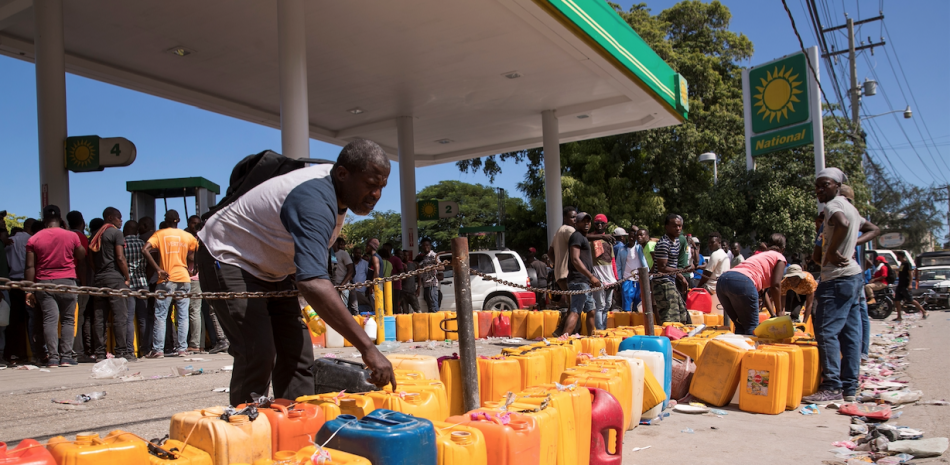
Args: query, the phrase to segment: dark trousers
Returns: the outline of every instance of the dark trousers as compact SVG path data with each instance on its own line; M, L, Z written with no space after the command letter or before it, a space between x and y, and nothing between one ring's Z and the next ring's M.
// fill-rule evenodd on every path
M84 306L81 306L81 317L82 321L81 328L81 337L83 345L83 354L90 356L94 356L96 347L102 344L97 338L95 327L95 316L96 308L99 304L98 301L101 297L89 296Z
M4 355L9 360L18 360L20 364L25 362L27 358L28 328L28 310L25 301L25 292L18 290L12 289L9 291L10 301L10 320L9 324L5 329L6 345Z
M106 357L106 330L110 314L112 318L112 328L115 345L113 351L116 357L130 358L131 354L128 349L127 335L128 315L128 297L115 296L113 297L101 297L96 299L95 314L95 345L94 354L98 357ZM126 287L123 281L105 281L95 283L99 287L108 287L114 289L122 289Z
M73 294L60 293L34 292L40 319L37 322L41 327L45 343L47 356L52 363L75 359L75 353L73 352L74 330L77 296ZM39 280L36 282L71 285L76 285L76 279L58 279L54 280Z
M314 381L310 368L314 360L309 332L302 320L298 299L292 298L215 300L210 303L230 343L229 353L235 358L230 386L230 404L234 405L251 401L252 394L265 395L272 378L274 397L292 399L314 393ZM261 292L290 290L295 287L289 278L279 282L263 281L235 266L217 262L203 246L199 246L196 258L202 289L206 292Z
M149 343L151 339L151 332L145 333L146 329L152 329L148 327L147 308L147 300L133 297L128 297L128 315L129 317L127 325L127 346L130 352L135 351L135 343L137 337L137 344L138 352L143 357L151 348L151 344L146 344L146 339ZM133 338L134 333L136 338Z
M90 300L90 296L86 295L77 295L78 314L75 323L77 335L74 339L73 348L74 354L81 355L86 353L86 347L83 340L83 333L84 313L89 300Z
M210 301L206 299L201 299L201 304L200 308L202 317L205 323L204 325L207 330L206 332L208 341L208 344L205 344L205 348L211 348L218 344L219 340L217 336L217 332L212 325L212 318L210 312Z

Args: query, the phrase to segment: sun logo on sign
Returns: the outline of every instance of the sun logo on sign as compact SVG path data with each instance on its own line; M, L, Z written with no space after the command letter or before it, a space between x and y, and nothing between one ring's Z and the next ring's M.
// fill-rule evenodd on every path
M93 163L94 153L96 149L88 139L80 139L71 144L68 149L68 152L71 164L78 167L84 167Z
M437 205L433 203L427 203L422 206L422 214L426 217L433 216L437 215Z
M783 66L780 71L777 66L772 72L767 72L766 78L760 78L761 85L754 88L759 92L753 96L756 101L753 106L760 108L756 115L762 114L762 119L771 122L775 120L780 122L782 118L788 119L788 111L795 111L793 104L801 101L795 96L804 92L797 88L802 85L802 81L796 80L800 75L794 74L792 68L787 69Z

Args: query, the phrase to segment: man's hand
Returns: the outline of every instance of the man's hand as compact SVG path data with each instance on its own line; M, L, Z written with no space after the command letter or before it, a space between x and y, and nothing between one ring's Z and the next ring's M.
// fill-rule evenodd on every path
M167 271L160 269L158 271L158 282L164 282L168 281L170 275Z
M33 292L28 292L30 293L26 293L26 303L29 307L34 308L36 308L36 300L35 296Z
M846 266L850 263L850 259L842 255L839 251L835 250L833 254L831 254L831 261L833 265L840 268Z
M602 286L601 282L596 276L592 276L590 279L591 283L591 287L596 288L598 288Z
M370 380L377 387L382 388L391 383L393 392L396 392L397 386L391 362L375 347L371 347L362 357L363 361L372 372Z

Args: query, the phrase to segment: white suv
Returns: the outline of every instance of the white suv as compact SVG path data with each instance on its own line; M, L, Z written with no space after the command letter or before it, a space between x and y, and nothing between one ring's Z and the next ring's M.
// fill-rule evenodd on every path
M534 293L485 279L473 274L470 278L473 310L510 310L527 307L535 304L536 299ZM506 281L529 286L530 281L526 267L519 255L511 250L470 251L470 268ZM440 310L456 311L453 272L450 266L444 270L440 288L443 295ZM439 254L439 261L451 261L451 254Z

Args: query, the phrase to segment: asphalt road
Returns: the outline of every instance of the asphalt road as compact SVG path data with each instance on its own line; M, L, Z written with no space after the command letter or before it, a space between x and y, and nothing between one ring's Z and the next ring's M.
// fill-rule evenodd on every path
M34 438L42 441L56 435L74 436L77 432L94 431L104 435L114 429L126 430L147 438L160 437L167 433L170 416L177 412L226 404L228 394L212 391L228 385L231 373L220 369L232 363L228 355L196 355L208 361L187 361L175 358L144 361L132 364L130 373L139 372L145 379L141 381L98 380L90 378L91 365L53 369L49 372L10 370L0 370L0 409L3 419L0 440L12 445L24 438ZM642 426L624 434L623 464L652 463L675 463L729 465L758 463L781 464L807 464L833 460L831 442L848 439L848 418L823 408L820 415L804 416L794 411L775 416L741 413L735 404L723 409L729 414L721 417L710 415L697 416L674 413L654 426ZM946 335L950 333L950 312L934 312L928 320L913 320L908 355L909 367L906 374L912 388L924 390L924 400L950 398L950 353ZM927 437L950 435L950 407L916 405L904 407L902 418L890 423L908 426L925 431ZM442 356L458 351L458 346L429 349L421 343L402 344L399 352ZM107 391L107 396L102 400L85 403L77 407L55 404L50 400L69 398L95 391ZM171 377L173 368L187 365L203 368L205 373L197 376ZM477 347L479 355L500 354L501 347L480 341ZM339 357L356 360L354 348L321 350L318 356L330 351ZM921 464L947 462L946 457L914 461ZM872 322L873 333L880 333L885 327L883 322ZM634 448L650 446L634 453ZM689 428L693 433L681 432Z

